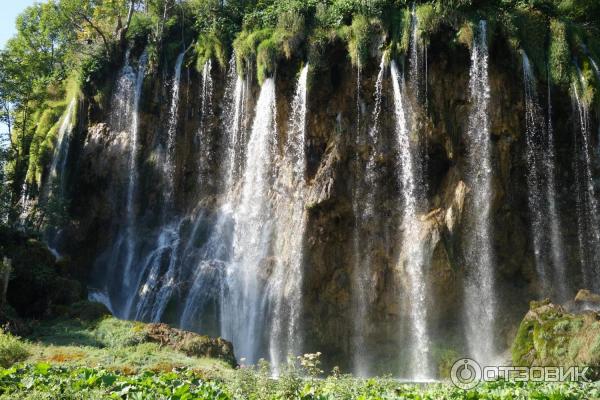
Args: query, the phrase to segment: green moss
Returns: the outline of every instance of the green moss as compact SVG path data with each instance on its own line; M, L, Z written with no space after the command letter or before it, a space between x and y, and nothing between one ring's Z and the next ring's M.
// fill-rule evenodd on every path
M569 74L571 69L570 64L570 51L568 43L566 24L556 19L550 19L550 39L548 59L550 77L553 83L561 85L567 85L569 82Z
M196 43L195 49L197 57L196 62L196 69L201 72L205 64L209 59L213 59L217 61L222 68L226 68L227 64L227 60L226 47L222 39L218 35L216 31L212 30L212 31L200 35Z
M428 45L431 36L437 32L441 25L444 19L442 14L430 3L426 3L416 6L415 12L418 23L417 28L417 35L424 45Z
M475 26L472 21L465 21L459 29L456 35L457 42L467 47L467 48L471 49L473 42L474 38Z
M353 17L351 25L343 27L341 31L341 36L346 40L349 55L353 66L359 68L366 63L369 55L369 47L371 42L372 28L371 23L367 17L359 14Z
M529 355L534 349L533 337L535 328L535 323L532 321L524 320L519 327L511 349L513 364L518 366L530 364Z
M233 45L236 57L237 70L240 75L246 74L250 69L253 63L255 63L259 44L273 36L273 28L267 28L252 32L244 31L240 32L234 41Z
M261 83L267 78L273 75L275 71L277 63L282 54L281 42L275 37L270 37L260 43L257 50L256 62L258 82Z
M548 41L549 32L548 19L542 12L529 8L517 8L503 18L504 29L510 46L519 60L518 52L521 48L526 52L536 72L536 76L546 76L546 49Z
M41 185L42 174L44 166L49 164L54 145L51 139L55 137L60 125L61 116L67 105L63 103L57 106L47 108L41 112L41 116L37 119L36 128L32 140L30 150L30 156L26 178L26 181L30 184L34 184Z

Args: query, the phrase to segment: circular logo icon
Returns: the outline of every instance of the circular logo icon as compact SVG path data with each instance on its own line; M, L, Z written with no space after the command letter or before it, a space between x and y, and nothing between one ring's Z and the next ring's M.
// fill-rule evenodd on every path
M468 358L464 358L458 360L453 364L450 375L452 381L455 386L464 390L468 390L476 387L481 382L482 376L482 370L479 364L473 360Z

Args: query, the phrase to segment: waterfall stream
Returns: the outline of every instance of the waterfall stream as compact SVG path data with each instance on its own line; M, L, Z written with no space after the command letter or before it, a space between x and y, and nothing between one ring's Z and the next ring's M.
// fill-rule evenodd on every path
M233 215L233 209L237 201L236 197L237 193L236 189L242 167L245 144L245 132L246 108L248 93L246 81L237 74L234 54L229 63L226 87L223 100L224 107L222 121L223 130L227 133L224 144L225 153L223 155L224 165L221 172L223 182L220 189L222 200L214 226L208 239L194 258L194 254L198 252L194 244L198 233L207 222L202 212L197 215L188 242L183 251L182 261L190 260L195 267L191 279L193 283L184 304L179 323L183 328L199 330L202 326L200 315L209 302L217 300L222 294L224 283L221 275L230 259L232 234L231 230ZM209 289L217 285L219 294L215 295L214 290ZM224 307L223 301L220 307Z
M302 306L303 254L304 233L306 227L305 196L306 186L305 182L306 166L305 144L306 128L308 63L302 69L298 79L289 117L287 135L284 145L275 187L276 196L274 202L275 230L276 236L274 245L276 261L274 269L268 283L266 292L269 299L270 319L269 349L271 362L277 374L281 365L285 365L288 355L299 355L302 343L302 328L299 324Z
M175 177L175 164L176 142L176 137L179 113L181 69L185 54L185 52L183 52L178 55L175 66L175 70L171 90L171 102L169 112L169 116L167 138L165 153L164 171L167 188L164 192L165 196L165 203L170 206L172 199L173 185Z
M137 242L136 237L136 210L135 206L139 172L137 168L139 148L139 106L141 98L146 66L148 60L146 51L143 52L138 61L137 72L130 63L130 52L127 51L124 65L118 76L112 102L111 127L113 131L126 133L128 146L128 166L129 172L125 192L125 207L124 223L119 229L116 241L110 252L108 264L114 275L122 278L116 282L109 282L113 287L104 289L105 293L96 293L103 299L110 300L106 304L112 312L121 317L125 318L129 315L127 311L134 289L133 285L136 279L137 272L134 268L135 256ZM115 291L114 287L120 289Z
M556 293L560 301L566 301L569 297L569 282L566 269L566 263L564 251L564 242L561 227L561 221L558 208L558 199L556 179L556 153L553 123L552 120L552 107L550 78L548 78L547 96L548 106L547 126L545 167L546 171L546 194L548 202L548 216L550 219L550 236L552 256L552 260L554 268L554 283L557 289Z
M600 219L592 172L593 164L591 157L590 133L591 127L588 105L581 100L580 88L575 84L572 89L574 109L576 115L575 144L575 155L574 159L577 191L577 204L578 236L580 255L580 259L583 277L583 284L591 290L600 291L599 275L600 253ZM586 86L581 72L577 66L581 88Z
M371 362L368 355L370 351L367 347L366 335L368 331L368 318L372 297L369 293L372 286L372 273L371 249L367 247L363 252L359 243L360 231L373 222L375 215L376 188L378 173L376 166L377 147L379 139L379 124L385 68L384 56L382 56L375 85L374 98L374 106L372 118L372 125L369 130L368 137L369 152L367 162L363 165L361 160L359 160L360 167L364 175L364 183L356 184L354 189L353 204L353 210L356 220L353 235L353 242L355 261L352 276L353 327L353 369L355 374L359 376L368 376Z
M138 135L139 123L139 104L141 97L146 66L148 58L145 50L140 58L138 66L138 71L135 77L135 84L134 88L131 115L131 125L129 129L131 134L130 143L129 166L129 174L127 186L126 209L125 236L125 246L126 256L124 270L124 277L126 286L130 288L132 283L131 279L132 273L131 269L134 257L135 245L135 230L136 222L135 199L137 187L138 173L137 167L139 139Z
M77 98L73 98L68 105L66 111L62 117L62 121L58 130L55 149L50 168L48 178L48 194L52 195L55 189L58 189L58 195L62 197L64 196L65 186L66 167L70 143L70 136L73 129L73 114L76 107Z
M226 287L222 300L225 311L222 315L223 336L233 341L238 356L246 358L250 363L256 362L265 322L265 307L263 294L265 269L269 268L268 259L273 228L272 213L269 206L268 195L271 177L277 128L276 123L276 108L275 83L273 78L267 78L263 84L256 106L255 118L248 142L246 161L242 183L240 201L234 212L235 225L233 235L233 255L226 272Z
M471 225L467 233L466 244L464 251L468 272L465 285L465 314L467 346L472 358L483 365L488 365L497 357L494 339L496 335L495 327L497 303L495 283L495 264L492 246L492 170L489 111L490 91L488 67L487 27L485 21L480 21L472 45L469 89L471 102L467 135L467 156L466 168L467 184L471 190L470 208L468 217Z
M401 229L402 233L401 264L408 280L408 291L411 328L410 335L411 345L409 359L409 369L412 379L420 380L429 378L433 375L430 366L429 353L431 347L427 324L427 299L428 291L424 269L428 261L424 242L421 238L421 224L418 217L419 207L424 201L424 194L420 190L419 184L422 179L421 164L415 158L420 152L418 148L411 143L411 133L408 108L405 98L405 90L402 77L399 72L394 61L391 62L391 72L394 96L394 110L396 122L396 135L399 157L399 179L401 187L402 217Z
M533 238L534 252L536 267L541 284L541 296L548 296L554 294L565 301L567 281L564 270L564 258L562 252L563 245L560 230L560 223L556 205L556 193L554 173L554 149L551 119L547 126L538 99L535 77L528 56L523 50L522 55L523 64L526 114L525 115L525 134L527 145L527 175L528 197L531 231Z

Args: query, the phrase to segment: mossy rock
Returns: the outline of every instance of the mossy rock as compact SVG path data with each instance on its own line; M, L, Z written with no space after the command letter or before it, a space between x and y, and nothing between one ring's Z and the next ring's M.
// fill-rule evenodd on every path
M234 355L232 343L220 338L214 338L190 332L172 328L166 324L149 324L145 326L144 331L147 336L147 341L161 344L161 346L168 346L189 356L214 358L223 360L233 367L237 366L237 362Z
M552 304L548 300L540 302L531 302L529 311L521 323L512 346L512 356L513 364L519 366L590 366L594 367L600 365L600 315L589 311L579 314L569 313L561 306Z

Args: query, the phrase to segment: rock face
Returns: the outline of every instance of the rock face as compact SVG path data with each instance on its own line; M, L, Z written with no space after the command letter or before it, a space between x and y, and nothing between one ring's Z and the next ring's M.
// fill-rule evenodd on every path
M305 352L322 350L327 364L349 369L353 346L351 330L356 315L352 307L352 274L355 263L352 236L356 216L353 210L353 187L366 181L355 160L366 159L368 147L356 137L358 118L367 126L374 106L373 93L380 55L375 53L370 62L363 66L359 88L342 42L329 43L322 62L310 76L306 133L307 179L306 209L308 213L303 250L302 312L301 319ZM436 353L448 348L464 351L463 281L468 273L463 253L464 239L470 228L463 217L471 199L465 176L466 128L468 121L469 48L455 45L443 35L430 41L427 82L428 106L415 114L418 129L415 134L426 138L425 162L428 208L419 216L424 225L419 238L426 243L432 257L425 273L428 285L428 326ZM527 301L538 296L540 286L536 276L527 209L523 90L518 59L499 40L490 48L491 124L493 183L492 225L495 260L494 271L499 297L499 347L508 348L519 319L527 309ZM74 163L79 171L70 188L72 225L66 228L61 250L86 269L92 286L102 277L114 273L115 263L106 256L125 217L123 203L128 175L128 134L109 130L110 109L103 109L90 98L87 102L87 129L81 132L81 148ZM399 363L394 357L406 347L404 332L408 309L402 281L397 278L401 234L397 158L393 150L393 103L389 80L384 83L381 115L382 149L375 162L379 177L375 197L374 208L378 218L360 231L360 240L371 260L367 341L372 344L372 358L387 363ZM216 67L211 72L214 84L212 115L204 119L198 117L202 106L199 95L202 77L196 70L183 68L175 150L176 165L172 185L175 212L186 216L199 209L213 219L217 206L223 139L221 99L225 90L226 71ZM173 60L164 60L146 76L139 114L139 180L135 210L140 224L139 237L150 237L160 223L160 199L165 188L160 177L161 167L156 148L165 138L169 116L168 99ZM558 203L562 216L570 288L579 287L582 278L577 249L575 202L573 196L571 106L567 93L555 93L557 168ZM543 309L531 310L519 331L516 361L545 362L559 358L554 352L564 350L572 360L593 360L582 345L536 348L534 329L546 329L548 323L539 315L566 315L558 306L545 305ZM300 60L290 60L279 66L276 81L279 136L285 137L289 105ZM227 342L196 341L191 334L155 325L156 340L176 345L179 340L191 342L189 351L232 353ZM164 320L177 324L176 309L192 282L179 282L173 302L169 303ZM201 315L210 334L218 335L219 306L211 303L207 309L211 316ZM248 119L252 120L252 110L259 88L256 82L251 82ZM592 315L568 318L587 329L592 327ZM590 346L588 336L576 336ZM182 230L192 230L187 221Z
M547 300L539 302L532 301L530 309L519 326L516 338L512 346L512 354L513 364L517 366L590 366L597 367L600 362L600 315L591 311L587 311L580 313L569 313L562 306L553 304Z

